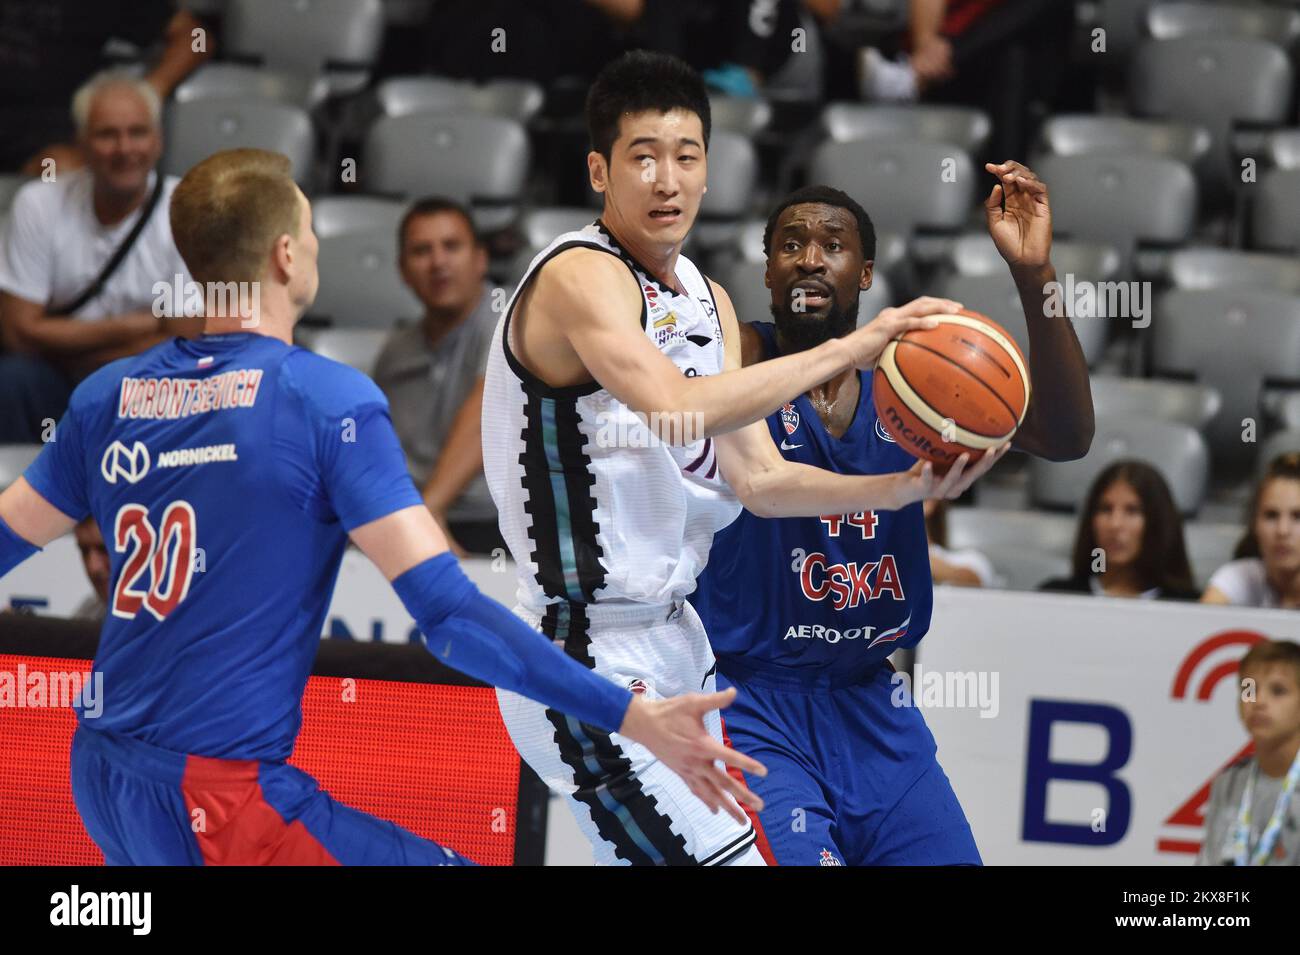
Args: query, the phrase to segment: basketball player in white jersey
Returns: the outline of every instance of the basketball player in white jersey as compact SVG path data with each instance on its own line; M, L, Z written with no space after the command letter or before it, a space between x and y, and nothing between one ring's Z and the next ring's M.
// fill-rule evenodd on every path
M1001 457L1005 444L968 469L965 455L940 479L926 462L906 472L877 476L839 475L783 459L762 419L795 396L850 368L871 368L886 343L909 329L935 327L933 315L953 312L960 304L926 297L885 312L856 332L808 350L741 369L738 323L728 296L680 253L705 189L710 107L699 75L673 56L636 51L613 62L597 78L587 100L590 183L605 199L601 218L581 231L561 235L535 258L509 301L490 351L484 396L483 433L485 471L519 575L518 613L585 665L651 699L713 689L714 658L700 620L685 599L706 562L713 535L746 508L762 516L805 516L898 508L926 497L956 497ZM505 724L525 761L555 790L565 793L601 864L762 864L752 825L734 798L756 809L761 803L739 780L728 791L709 780L687 782L656 761L645 748L504 691L498 696ZM819 287L805 290L809 309L824 305ZM710 731L722 738L721 720L713 713Z

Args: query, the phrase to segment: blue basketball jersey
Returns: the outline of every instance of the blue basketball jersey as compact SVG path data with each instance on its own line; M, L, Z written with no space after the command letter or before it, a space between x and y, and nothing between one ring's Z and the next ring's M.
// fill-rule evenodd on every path
M715 536L708 563L690 599L703 619L721 670L758 669L777 675L851 681L873 669L897 648L914 646L928 629L932 606L932 584L922 506L919 502L898 510L799 518L762 519L747 511ZM861 391L853 421L841 439L831 436L804 394L766 419L772 436L786 459L844 474L871 475L907 471L917 460L893 441L877 420L871 394L871 374L859 372ZM755 322L764 344L764 358L777 357L774 325Z
M78 520L93 513L110 552L112 588L95 664L103 679L103 714L82 721L174 752L237 760L283 760L289 756L301 722L300 703L350 530L421 501L407 471L382 392L355 370L259 334L228 334L168 342L100 369L77 388L62 422L25 477L58 510Z

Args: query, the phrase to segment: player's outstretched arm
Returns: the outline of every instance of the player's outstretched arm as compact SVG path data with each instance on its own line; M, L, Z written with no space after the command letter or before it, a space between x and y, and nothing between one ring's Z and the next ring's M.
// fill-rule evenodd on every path
M72 530L76 522L44 499L28 482L23 476L0 493L0 578L49 542Z
M1088 453L1095 427L1087 363L1070 320L1050 314L1047 304L1056 275L1050 259L1051 219L1047 185L1022 163L1012 160L984 167L998 179L985 202L987 226L1016 283L1029 332L1029 368L1033 389L1025 419L1011 442L1015 448L1053 461L1075 460Z
M528 321L536 330L521 332L549 367L570 364L584 371L628 407L663 425L658 437L669 443L727 433L759 420L799 394L849 368L871 368L888 341L910 329L932 327L936 323L926 315L952 311L956 304L936 299L919 299L844 337L809 350L718 375L687 377L647 339L637 320L642 308L640 293L625 266L607 253L576 249L560 254L540 273L528 300ZM687 435L672 434L670 423L688 419L694 422ZM731 308L723 293L719 298L719 308Z
M717 766L715 761L761 775L766 771L758 762L716 742L703 723L705 713L729 705L735 693L693 694L662 701L645 701L581 665L501 605L481 594L447 550L445 538L425 506L407 507L352 530L352 539L386 576L419 626L428 648L441 662L485 682L524 695L594 726L615 731L644 745L686 781L693 792L713 810L724 809L743 822L743 812L729 797L758 809L762 803L744 784Z

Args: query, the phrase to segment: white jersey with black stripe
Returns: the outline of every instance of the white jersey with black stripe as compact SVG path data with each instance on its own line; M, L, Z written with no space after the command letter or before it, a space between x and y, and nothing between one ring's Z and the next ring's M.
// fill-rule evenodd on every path
M689 594L706 562L714 533L735 519L741 506L721 476L714 440L700 437L683 446L666 446L653 437L643 420L596 382L567 388L551 388L526 370L510 349L510 320L521 290L551 258L577 245L601 250L622 259L639 285L642 297L641 324L648 339L687 376L716 374L724 369L724 345L717 305L707 281L685 255L677 258L676 275L685 295L659 283L620 246L599 220L581 230L561 235L535 257L511 297L496 330L487 366L482 425L484 468L503 534L519 569L519 604L539 615L553 602L666 605ZM695 421L682 421L682 428L696 427Z

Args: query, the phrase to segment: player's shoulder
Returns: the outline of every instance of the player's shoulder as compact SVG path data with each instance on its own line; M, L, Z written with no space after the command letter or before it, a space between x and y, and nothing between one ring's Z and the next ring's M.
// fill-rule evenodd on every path
M120 392L122 381L128 378L138 377L158 364L159 358L175 348L175 339L169 339L141 353L111 361L90 374L75 387L69 402L70 410L82 411L105 407L105 403Z
M565 314L595 312L606 314L610 305L625 299L630 303L639 296L638 279L618 256L598 246L580 244L558 252L539 267L532 278L534 295L550 304L562 308Z
M370 405L387 406L387 399L372 379L357 369L296 346L284 356L279 377L280 386L297 395L304 406L322 414L333 417Z

